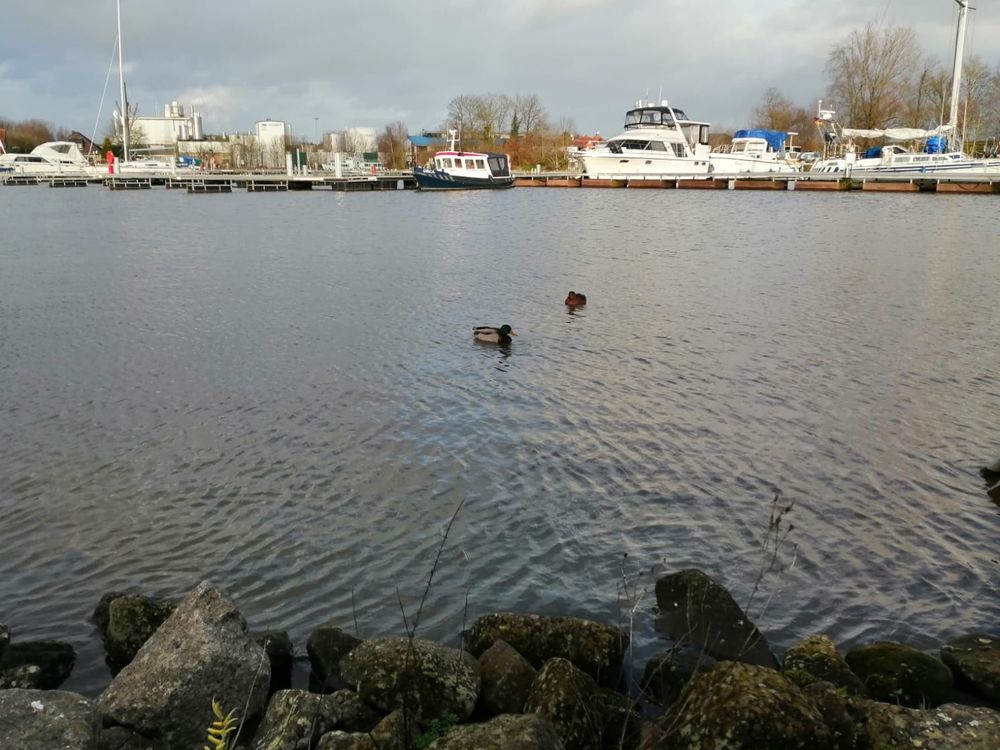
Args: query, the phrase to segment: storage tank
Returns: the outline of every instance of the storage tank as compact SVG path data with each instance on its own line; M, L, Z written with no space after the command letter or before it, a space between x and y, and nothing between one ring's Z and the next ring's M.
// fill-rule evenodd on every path
M335 153L344 151L344 137L343 133L333 131L327 134L329 145L328 150Z
M192 138L199 141L203 139L203 127L201 114L193 111L191 116L192 126Z

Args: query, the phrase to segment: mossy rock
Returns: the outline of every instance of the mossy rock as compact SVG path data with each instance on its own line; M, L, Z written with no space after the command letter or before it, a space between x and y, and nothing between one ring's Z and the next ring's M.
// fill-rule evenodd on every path
M953 640L941 648L940 653L943 662L952 670L958 684L978 694L995 705L1000 707L1000 638L977 634L972 634Z
M847 654L845 658L852 670L861 680L868 695L874 700L914 708L926 708L938 706L953 698L953 675L944 663L932 656L912 647L892 642L879 642L858 649Z
M108 607L108 616L104 633L104 642L108 665L114 676L132 661L139 650L175 610L175 605L143 596L130 594L117 597L110 601Z
M663 707L668 707L675 703L690 680L695 674L710 669L717 661L699 649L691 646L680 646L657 653L646 664L640 685L643 693L649 701Z
M656 583L655 590L659 613L658 624L674 642L686 642L700 646L705 652L716 659L737 661L777 669L779 664L766 639L724 586L698 569L687 569L661 577Z
M477 657L499 640L506 641L534 667L539 668L550 659L562 657L593 678L602 686L615 687L620 680L623 657L629 643L629 636L619 628L584 619L511 613L493 613L480 618L473 624L468 637L468 649Z
M604 718L604 705L595 680L564 658L554 658L545 663L536 676L524 707L524 713L532 713L542 716L551 722L567 750L600 750Z
M782 674L803 687L819 681L830 683L834 688L842 690L845 694L859 696L864 694L864 687L860 679L852 671L831 640L824 635L812 635L788 650L783 661Z
M801 688L776 671L755 665L725 661L694 677L682 697L661 722L659 737L646 750L738 750L764 748L772 750L840 750L849 746L845 740L828 726L822 711L812 697Z
M864 724L866 733L860 747L877 750L995 750L1000 747L1000 713L985 707L971 707L948 703L931 710L912 709L890 704L869 702L867 706L867 716Z

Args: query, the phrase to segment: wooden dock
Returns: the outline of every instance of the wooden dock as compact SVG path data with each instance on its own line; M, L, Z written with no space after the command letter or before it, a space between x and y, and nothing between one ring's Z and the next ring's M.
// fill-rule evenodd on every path
M621 176L593 176L576 173L541 173L516 175L515 186L527 188L570 188L768 191L854 191L880 193L931 193L985 195L1000 195L1000 174L938 176L916 173L855 177L846 177L836 174L811 174L807 172L786 174L692 175L627 177ZM64 175L0 175L0 182L9 186L28 186L47 184L53 187L81 187L90 184L103 185L111 190L141 190L159 187L184 190L190 194L208 194L229 193L236 189L254 193L324 190L350 192L414 190L417 186L411 172L399 172L335 177L322 173L291 175L280 173L263 173L179 172L173 175L155 174L104 175L87 177Z
M805 191L835 192L848 191L924 193L987 194L1000 195L1000 174L932 176L922 173L912 173L857 177L845 177L834 174L811 174L806 172L777 174L731 174L623 177L611 176L593 176L577 173L548 173L517 175L514 184L519 187L581 188L672 189L703 190Z
M790 191L847 191L919 193L986 194L1000 195L1000 175L929 176L921 173L912 173L848 178L833 174L790 173L786 174L694 175L629 177L592 176L575 173L543 173L516 176L515 187L663 189Z

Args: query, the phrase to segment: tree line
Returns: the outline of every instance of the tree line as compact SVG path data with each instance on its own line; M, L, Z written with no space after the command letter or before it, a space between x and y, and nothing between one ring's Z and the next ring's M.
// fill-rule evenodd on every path
M912 28L869 25L850 33L846 39L831 49L826 64L827 85L822 108L836 111L838 120L847 127L866 129L901 127L932 129L947 122L951 104L952 68L924 53ZM979 57L973 56L965 62L959 101L957 131L972 151L977 144L1000 137L1000 67L991 68ZM815 105L804 107L796 105L775 88L768 88L753 115L753 126L800 132L806 147L819 148L819 137L813 122L817 113Z

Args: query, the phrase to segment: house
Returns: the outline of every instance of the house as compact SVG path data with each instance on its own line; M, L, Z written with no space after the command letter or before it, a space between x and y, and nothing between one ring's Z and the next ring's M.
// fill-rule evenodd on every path
M426 164L434 155L438 150L442 150L446 147L447 143L445 134L437 132L425 132L420 135L410 135L408 138L411 144L411 163L418 165Z

